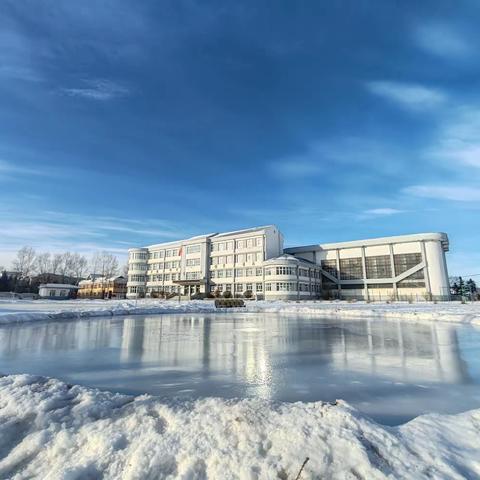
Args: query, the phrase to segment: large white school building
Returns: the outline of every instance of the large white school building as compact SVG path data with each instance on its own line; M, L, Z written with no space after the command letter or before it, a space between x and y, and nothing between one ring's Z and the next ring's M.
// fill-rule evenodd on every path
M447 234L443 233L416 234L348 242L321 244L283 249L283 236L275 224L225 233L214 233L177 241L130 249L127 297L134 298L147 296L168 295L204 296L208 294L242 296L264 299L291 299L295 300L321 298L396 299L449 299L448 273L445 256L449 246Z

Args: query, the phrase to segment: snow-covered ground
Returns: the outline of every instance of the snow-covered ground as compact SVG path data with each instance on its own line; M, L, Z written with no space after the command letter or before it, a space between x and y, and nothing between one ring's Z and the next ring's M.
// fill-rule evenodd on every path
M327 301L303 301L299 303L282 301L247 301L247 308L241 311L304 314L315 314L325 316L394 318L412 321L443 321L480 324L480 302L464 304L457 302L447 302L435 304L425 302L412 304L400 302L390 303L378 303ZM0 324L5 323L59 319L68 319L101 316L136 314L188 313L204 313L216 311L213 301L167 301L146 299L137 301L121 300L83 300L61 301L37 300L0 300Z
M425 415L399 427L387 427L377 424L342 401L334 405L320 402L312 403L272 404L262 400L228 401L210 398L187 403L166 404L151 396L133 397L105 392L78 386L70 386L57 380L27 375L0 377L0 477L12 479L40 478L45 479L167 479L295 479L305 459L309 458L299 478L378 479L388 478L421 479L441 478L446 479L480 478L480 409L452 416Z

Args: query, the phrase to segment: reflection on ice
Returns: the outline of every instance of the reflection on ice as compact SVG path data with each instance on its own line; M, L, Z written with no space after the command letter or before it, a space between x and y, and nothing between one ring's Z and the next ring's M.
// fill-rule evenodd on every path
M471 327L434 323L408 323L373 320L335 320L268 314L226 314L208 315L196 314L90 319L80 321L11 325L0 328L0 371L8 373L26 372L54 376L73 382L134 393L146 392L167 396L211 396L234 397L257 396L268 399L292 401L329 400L343 398L383 421L393 423L402 421L428 409L443 411L458 411L480 405L478 362L471 350L480 348L480 332Z

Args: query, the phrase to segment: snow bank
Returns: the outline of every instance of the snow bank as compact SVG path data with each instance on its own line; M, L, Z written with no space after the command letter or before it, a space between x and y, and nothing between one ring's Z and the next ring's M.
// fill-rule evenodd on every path
M67 479L101 478L110 479L294 479L305 459L309 457L300 479L325 478L379 479L388 478L444 478L459 479L480 477L480 409L453 416L424 415L400 427L385 427L377 424L342 401L334 405L320 402L313 403L273 404L258 399L231 401L210 398L187 403L167 404L154 397L145 396L135 397L105 392L79 386L71 386L57 380L27 375L0 377L0 477L16 479L34 478Z
M310 314L325 316L383 318L393 318L414 321L443 321L480 324L480 302L462 305L458 302L432 303L372 303L358 302L352 303L337 301L303 301L298 303L282 301L250 301L245 308L238 311L275 313ZM51 301L47 300L30 301L26 300L0 300L0 324L17 322L38 321L119 315L177 313L207 313L216 311L213 301L183 301L183 302L146 299L137 301L119 300L104 301L100 300Z
M374 318L391 318L415 321L443 321L448 322L480 324L480 302L465 304L458 302L442 302L437 304L424 302L410 304L406 302L384 303L349 302L339 301L320 301L316 302L310 301L296 303L280 302L259 302L259 310L268 313L280 313L313 314L325 316L333 316L359 318L363 317ZM248 310L254 310L256 305L252 305Z

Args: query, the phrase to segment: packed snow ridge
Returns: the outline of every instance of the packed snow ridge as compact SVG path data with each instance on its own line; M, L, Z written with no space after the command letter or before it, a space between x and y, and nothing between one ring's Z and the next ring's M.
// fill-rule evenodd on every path
M400 302L390 303L377 303L334 301L246 301L246 308L237 310L253 313L261 312L270 313L309 314L323 316L383 318L392 318L410 321L443 321L480 324L480 302L465 304L459 302L429 303L425 302L412 304ZM180 313L212 313L217 311L213 301L184 301L144 299L136 301L120 300L81 300L61 301L39 300L34 301L24 300L0 300L0 324L20 322L56 320L118 315Z
M480 410L474 410L457 415L423 415L400 427L387 427L377 424L345 403L272 403L258 399L231 401L211 398L184 403L164 403L157 398L149 396L134 397L66 384L58 380L28 375L15 375L0 377L0 478L19 479L77 479L94 478L119 479L295 479L307 457L300 479L382 479L386 478L425 479L438 478L459 479L480 477Z

